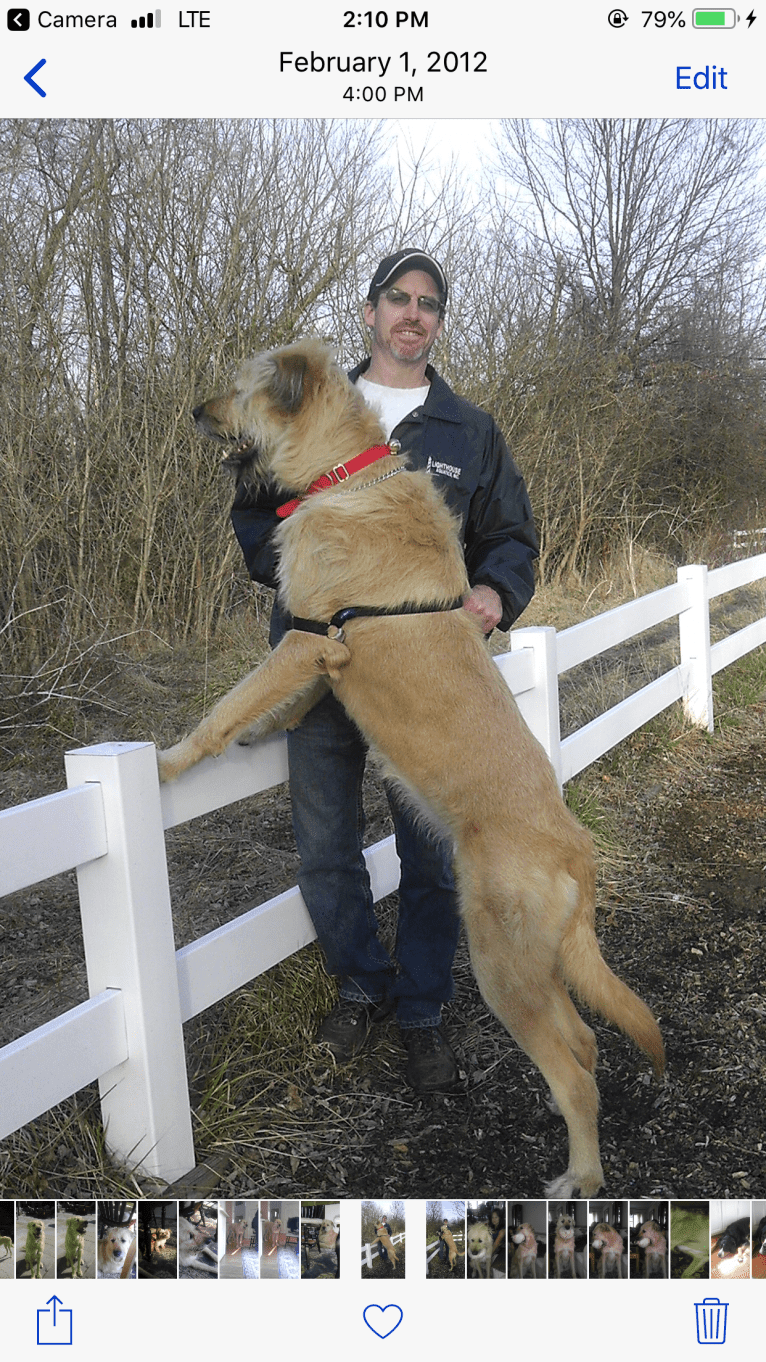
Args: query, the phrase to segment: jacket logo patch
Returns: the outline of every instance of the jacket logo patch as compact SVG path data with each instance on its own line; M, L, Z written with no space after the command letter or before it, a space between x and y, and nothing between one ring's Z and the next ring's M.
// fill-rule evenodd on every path
M442 462L435 461L429 456L427 463L427 471L440 476L449 477L459 482L462 472L461 468Z

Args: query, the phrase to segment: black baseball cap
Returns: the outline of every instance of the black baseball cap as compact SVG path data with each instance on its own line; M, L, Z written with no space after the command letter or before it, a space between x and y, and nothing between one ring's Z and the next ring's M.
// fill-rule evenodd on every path
M412 270L420 270L431 275L439 290L442 305L446 304L448 292L447 280L441 265L432 257L425 252L413 249L406 249L395 253L381 261L372 279L367 297L369 302L375 307L380 293L384 288L392 286L400 276Z

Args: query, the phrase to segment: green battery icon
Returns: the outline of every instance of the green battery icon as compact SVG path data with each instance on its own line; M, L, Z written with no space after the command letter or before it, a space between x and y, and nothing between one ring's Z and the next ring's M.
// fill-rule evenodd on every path
M725 8L707 8L705 9L693 9L692 14L692 25L696 28L721 30L719 29L735 28L738 18L735 9Z

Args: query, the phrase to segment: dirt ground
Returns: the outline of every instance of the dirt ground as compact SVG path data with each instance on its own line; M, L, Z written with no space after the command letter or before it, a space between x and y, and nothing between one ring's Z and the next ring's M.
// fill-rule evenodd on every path
M608 1197L757 1197L766 1190L762 1103L766 1030L762 943L766 902L766 739L762 695L741 708L734 726L712 737L678 726L671 734L644 729L582 776L577 789L603 850L597 928L607 962L650 1004L661 1023L668 1055L668 1078L659 1086L629 1041L591 1017L599 1039L602 1151ZM208 1194L343 1197L539 1197L544 1183L564 1168L566 1141L564 1122L550 1111L545 1084L479 999L463 943L456 962L456 995L444 1018L460 1059L461 1083L451 1093L419 1097L403 1085L404 1056L394 1020L375 1027L366 1053L340 1070L312 1042L314 1027L334 996L314 946L186 1026L198 1164L211 1166ZM173 831L167 840L177 946L295 883L297 865L286 790L280 788ZM86 997L74 876L63 876L3 901L4 990L0 1005L0 1044ZM30 735L1 734L4 806L64 787L62 748L146 731L146 719L134 713L136 693L161 714L159 738L176 735L187 726L180 715L199 710L200 665L179 673L178 658L164 669L129 659L111 675L109 710L99 702L73 731L32 733L34 761L29 760ZM86 1151L66 1134L72 1111L97 1111L95 1089L87 1091L0 1146L0 1195L95 1195ZM370 842L389 833L385 801L374 777L366 790ZM380 905L384 937L395 932L394 898ZM222 1115L211 1107L209 1080L214 1069L224 1075L215 1100L228 1106ZM257 1046L246 1028L260 1018ZM274 1018L281 1008L288 1018L280 1030Z

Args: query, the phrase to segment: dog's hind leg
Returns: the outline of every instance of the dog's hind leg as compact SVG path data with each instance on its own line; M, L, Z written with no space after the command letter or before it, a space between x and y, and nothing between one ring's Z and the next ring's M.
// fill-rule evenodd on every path
M569 1159L567 1171L547 1188L547 1197L565 1200L577 1195L585 1198L595 1196L603 1183L598 1140L598 1094L593 1074L576 1059L571 1043L572 1039L592 1063L594 1059L593 1048L583 1040L582 1028L573 1022L574 1007L566 1007L560 982L556 980L554 957L555 944L538 933L531 942L527 930L515 935L508 924L526 915L534 916L534 902L521 899L509 915L507 906L485 901L479 906L464 903L464 916L474 970L483 998L546 1079L555 1103L567 1124L569 1139Z
M569 1157L567 1171L546 1187L546 1196L552 1199L586 1198L595 1196L603 1184L603 1172L600 1160L598 1134L598 1093L593 1076L577 1062L569 1046L550 1017L540 1014L521 1027L517 1021L513 1033L518 1042L540 1070L567 1125L569 1140Z
M593 1031L581 1018L564 985L554 981L553 1011L556 1025L572 1051L578 1063L591 1074L595 1074L598 1052L596 1039Z
M496 987L487 987L488 980L477 970L477 981L485 999L516 1041L538 1068L546 1081L559 1111L566 1121L569 1138L569 1158L567 1171L546 1188L546 1197L567 1200L577 1196L585 1198L596 1196L603 1183L603 1173L600 1160L598 1136L598 1095L594 1077L576 1059L568 1042L561 1033L553 1016L543 1006L533 1013L523 998L524 980L506 976L505 1001ZM518 990L516 1001L510 996Z
M266 661L219 701L193 732L173 747L157 754L161 781L172 781L204 757L220 755L241 732L257 730L260 736L286 727L310 707L310 701L316 702L326 688L326 677L332 678L350 661L350 653L345 644L314 634L289 631Z

